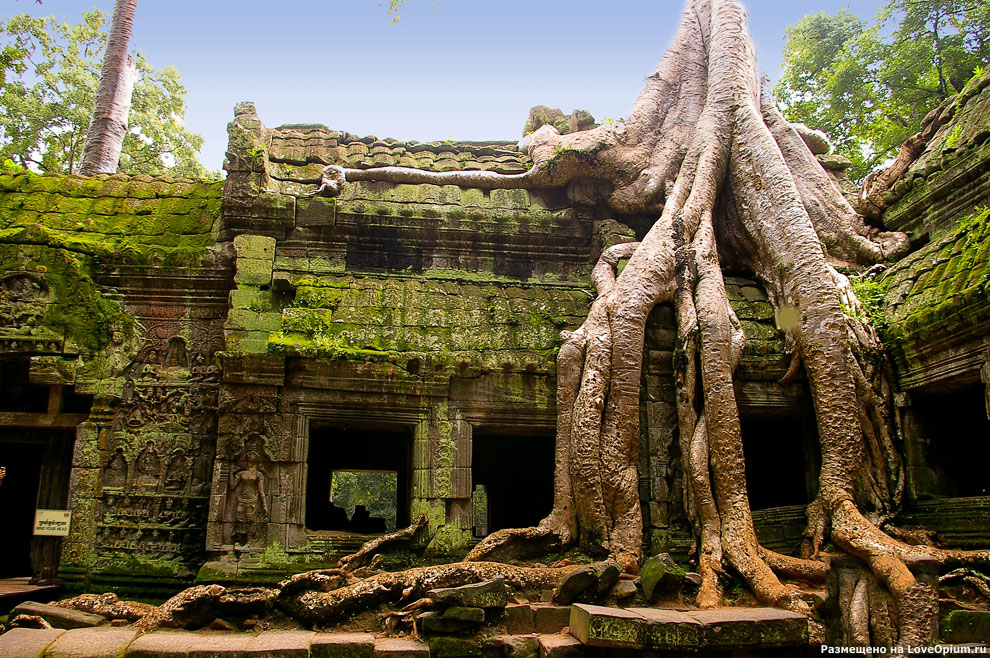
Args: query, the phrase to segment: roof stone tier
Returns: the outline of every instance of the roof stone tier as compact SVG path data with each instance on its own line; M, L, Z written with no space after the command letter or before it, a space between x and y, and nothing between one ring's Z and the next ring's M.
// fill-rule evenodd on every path
M892 266L881 281L886 316L889 323L884 342L897 360L903 386L908 388L958 372L976 373L985 361L985 342L990 336L990 208L985 208L958 221L955 226L924 247Z
M273 237L279 242L278 258L296 259L285 270L316 273L366 272L481 271L518 280L586 282L600 228L611 215L598 200L597 184L578 183L565 190L486 190L445 185L398 185L380 182L349 182L335 199L316 196L323 166L331 163L353 168L399 165L437 171L472 169L510 174L525 172L532 163L512 142L402 142L353 135L315 125L266 128L258 118L252 103L241 103L235 109L235 119L228 125L229 143L225 167L229 174L224 195L224 224L220 237L223 241L244 233ZM620 225L619 229L629 240L632 232Z
M981 78L973 80L956 96L947 100L938 110L939 116L935 117L941 125L926 145L925 149L887 193L883 200L888 204L882 220L888 230L905 231L914 242L923 239L926 235L951 230L956 220L971 213L974 207L990 205L990 72Z

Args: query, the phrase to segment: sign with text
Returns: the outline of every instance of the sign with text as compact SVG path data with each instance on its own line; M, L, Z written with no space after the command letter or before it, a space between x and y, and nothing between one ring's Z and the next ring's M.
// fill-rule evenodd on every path
M71 512L66 510L36 509L34 528L34 535L39 536L68 536L71 518Z

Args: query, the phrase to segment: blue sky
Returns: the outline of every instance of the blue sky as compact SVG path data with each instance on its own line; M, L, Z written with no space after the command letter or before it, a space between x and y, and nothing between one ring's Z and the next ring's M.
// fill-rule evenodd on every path
M408 0L399 22L393 25L378 0L281 0L139 0L132 47L143 51L154 66L176 65L187 89L186 127L207 138L200 158L209 169L220 169L226 144L225 127L236 101L255 101L262 121L270 127L285 123L319 123L358 134L401 139L518 139L530 106L542 104L563 109L586 108L597 118L624 116L673 35L683 7L681 0L600 0L596 2L528 0ZM885 0L745 0L762 70L774 81L779 74L785 28L810 12L848 10L871 20ZM60 16L77 22L83 10L95 7L111 12L114 0L45 0L41 6L27 0L7 1L8 11Z

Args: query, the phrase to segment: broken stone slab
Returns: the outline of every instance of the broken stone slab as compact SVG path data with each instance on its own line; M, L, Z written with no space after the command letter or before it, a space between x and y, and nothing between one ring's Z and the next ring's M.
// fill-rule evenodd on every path
M374 655L375 639L371 633L354 633L340 634L316 633L310 645L310 658L370 658Z
M35 657L41 656L44 651L66 631L62 629L45 629L41 630L16 628L0 635L0 656L8 656L12 657L23 656Z
M429 645L425 643L414 639L394 638L380 638L375 640L374 651L375 658L430 658L430 652Z
M194 632L170 630L154 632L140 636L129 645L125 654L124 658L185 658L194 644L202 637Z
M83 612L58 606L31 601L27 601L16 606L10 614L12 618L17 615L30 615L40 617L49 623L53 628L64 629L71 629L93 627L108 624L107 618L100 615Z
M636 584L630 580L620 580L613 589L612 593L616 600L621 601L627 600L635 596L637 592Z
M630 608L629 611L642 616L645 621L643 628L643 643L646 648L651 649L681 650L690 651L697 650L701 645L702 640L701 623L687 613L678 611L652 608Z
M566 575L554 591L552 601L556 605L568 605L577 599L584 592L597 583L599 576L598 571L591 566L586 566L575 570Z
M574 604L570 609L569 632L584 644L597 647L632 649L640 649L644 647L644 628L647 621L639 614L623 609L584 604Z
M456 606L486 608L504 608L508 603L508 596L504 582L501 578L458 587L433 589L427 592L426 596L438 604L444 606Z
M771 608L722 608L713 610L691 611L690 616L702 623L702 645L707 649L733 649L757 646L764 647L787 647L802 646L808 644L808 618L798 613Z
M133 628L91 627L68 630L58 637L45 651L45 658L116 658L124 653L124 651L138 635L139 631Z
M679 591L685 580L685 571L677 565L668 553L660 553L647 559L641 568L640 577L643 593L647 600L653 601L661 596L673 594Z
M610 563L603 565L595 565L594 568L597 574L598 578L595 584L595 594L599 596L603 594L613 587L618 581L622 571L621 567L616 563Z
M579 658L585 655L584 647L578 639L568 634L561 633L555 634L538 635L540 650L539 654L541 658Z
M485 617L484 609L476 607L453 606L441 612L435 611L424 612L416 617L421 633L428 634L457 633L474 629L484 623Z

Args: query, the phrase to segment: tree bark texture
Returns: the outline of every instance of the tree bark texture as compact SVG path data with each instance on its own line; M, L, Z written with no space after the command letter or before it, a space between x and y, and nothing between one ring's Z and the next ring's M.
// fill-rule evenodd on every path
M135 62L128 54L128 46L132 31L137 0L116 0L102 66L93 115L87 134L80 169L82 175L116 172L127 130L131 98L136 76Z
M921 587L907 566L920 561L987 563L990 552L962 553L904 544L879 529L896 508L903 490L903 470L890 424L881 345L871 329L843 311L856 303L846 280L832 265L868 265L903 254L910 247L906 236L866 226L794 130L761 94L756 59L743 8L737 0L689 0L677 35L624 121L565 135L546 125L523 141L535 164L527 173L509 176L486 172L429 172L393 167L359 170L327 166L325 188L357 180L444 184L486 188L559 187L579 178L611 181L610 206L618 213L656 214L656 221L639 243L620 244L604 252L591 277L598 295L583 326L564 334L558 358L557 464L554 511L535 528L501 530L489 536L468 555L468 560L505 559L577 543L591 553L612 557L633 572L642 558L642 523L638 493L639 399L646 319L656 303L673 303L680 341L675 358L679 434L685 485L685 507L696 532L701 587L696 603L705 609L722 604L722 576L730 570L743 578L762 603L809 613L809 603L798 589L783 585L777 574L821 580L827 570L821 550L828 541L865 562L899 605L900 642L919 642L927 626L916 601ZM822 453L818 495L809 508L803 558L784 557L758 546L748 499L738 410L732 380L746 337L728 302L721 267L727 261L750 270L764 285L811 388ZM617 263L629 259L619 276Z

